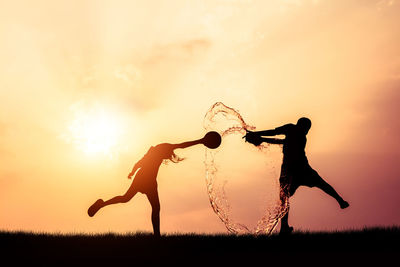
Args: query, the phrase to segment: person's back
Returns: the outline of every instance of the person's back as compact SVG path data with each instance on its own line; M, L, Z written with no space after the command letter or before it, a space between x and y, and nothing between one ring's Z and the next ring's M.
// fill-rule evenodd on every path
M302 129L298 125L290 124L286 124L286 125L276 128L276 131L280 134L284 134L285 138L283 141L283 165L288 165L289 168L292 165L308 164L308 161L305 152L306 141L307 143L306 135Z
M138 188L145 187L145 188L157 186L157 180L156 182L158 172L160 167L164 160L170 160L176 162L182 160L177 156L173 152L173 145L168 143L163 143L155 146L151 146L147 152L137 164L137 166L139 169L134 179L134 183L136 184Z
M142 170L150 171L155 172L157 173L159 168L161 164L165 158L163 154L160 150L162 149L162 145L166 146L164 145L166 144L160 144L155 146L151 146L147 152L140 161L140 165Z

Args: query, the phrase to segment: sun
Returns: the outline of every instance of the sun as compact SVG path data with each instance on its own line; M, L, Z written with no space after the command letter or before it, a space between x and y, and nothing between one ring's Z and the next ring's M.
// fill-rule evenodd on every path
M70 140L75 144L78 149L82 151L87 155L104 155L111 156L115 154L121 137L123 133L123 129L120 117L117 113L99 106L88 108L82 107L80 104L72 107L74 118L68 127L70 134Z

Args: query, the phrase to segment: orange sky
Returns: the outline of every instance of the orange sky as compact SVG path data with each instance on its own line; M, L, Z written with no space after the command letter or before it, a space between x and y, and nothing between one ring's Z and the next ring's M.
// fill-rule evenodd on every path
M247 122L261 129L273 128L306 115L314 122L308 137L307 154L311 165L350 202L351 208L342 212L335 202L317 189L300 188L292 200L291 224L297 229L330 230L367 226L400 224L399 204L400 144L399 104L400 98L400 1L275 0L271 1L231 0L205 1L10 1L0 3L0 184L0 230L67 231L151 231L150 206L143 195L137 196L127 204L115 206L93 218L86 216L87 207L99 197L107 198L125 192L131 181L125 178L133 164L144 155L149 146L164 142L179 142L201 137L204 133L202 125L204 114L217 100L239 110ZM161 232L224 232L225 228L210 208L204 181L204 148L197 146L178 153L187 160L177 164L162 165L158 178L161 203ZM91 124L93 120L117 125L108 134L92 141L92 132L85 132L85 125ZM96 143L90 148L88 141Z

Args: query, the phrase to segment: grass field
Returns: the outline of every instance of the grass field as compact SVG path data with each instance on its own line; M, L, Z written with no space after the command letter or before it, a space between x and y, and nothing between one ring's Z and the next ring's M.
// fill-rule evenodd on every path
M371 228L360 230L336 232L295 232L288 236L253 236L180 234L164 235L158 239L147 233L132 233L124 235L110 233L98 235L70 234L64 235L18 232L0 232L1 259L0 266L16 266L22 264L29 266L58 266L62 265L75 266L113 266L117 265L130 266L159 266L165 264L192 266L237 266L241 265L250 266L278 264L283 265L320 266L375 265L379 266L390 265L399 266L400 254L400 228L396 227L388 228Z

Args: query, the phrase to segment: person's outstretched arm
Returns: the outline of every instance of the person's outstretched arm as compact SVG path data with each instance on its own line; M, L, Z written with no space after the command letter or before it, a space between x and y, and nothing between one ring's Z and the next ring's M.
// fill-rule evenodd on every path
M243 137L247 143L248 141L256 146L260 145L263 141L261 140L262 138L262 136L272 136L280 134L280 133L276 131L276 129L271 130L257 131L251 131L246 129L246 135Z
M265 138L261 137L264 136L286 135L286 134L289 128L294 126L291 124L287 124L280 127L275 128L275 129L260 131L252 131L246 130L246 135L242 138L245 138L246 141L251 143L255 145L256 146L260 145L262 142L266 142L272 144L283 144L285 139Z
M275 129L269 129L271 130L255 131L251 132L259 136L273 136L281 134Z
M283 139L273 138L263 138L259 139L263 142L265 142L271 144L282 144L280 145L284 144L284 140Z
M138 161L133 167L131 172L130 173L129 172L128 179L132 179L131 178L140 167L141 169L142 159Z
M260 136L256 135L247 136L247 134L245 137L246 141L256 146L258 146L262 143L265 142L271 144L277 144L281 145L284 144L284 139L270 138L264 138Z
M172 149L181 148L185 148L196 145L201 143L201 139L198 140L190 141L177 144L172 144Z
M294 126L291 124L287 124L282 126L281 126L274 129L259 131L252 131L246 130L247 134L245 135L260 136L270 136L281 135L285 135L290 128Z

